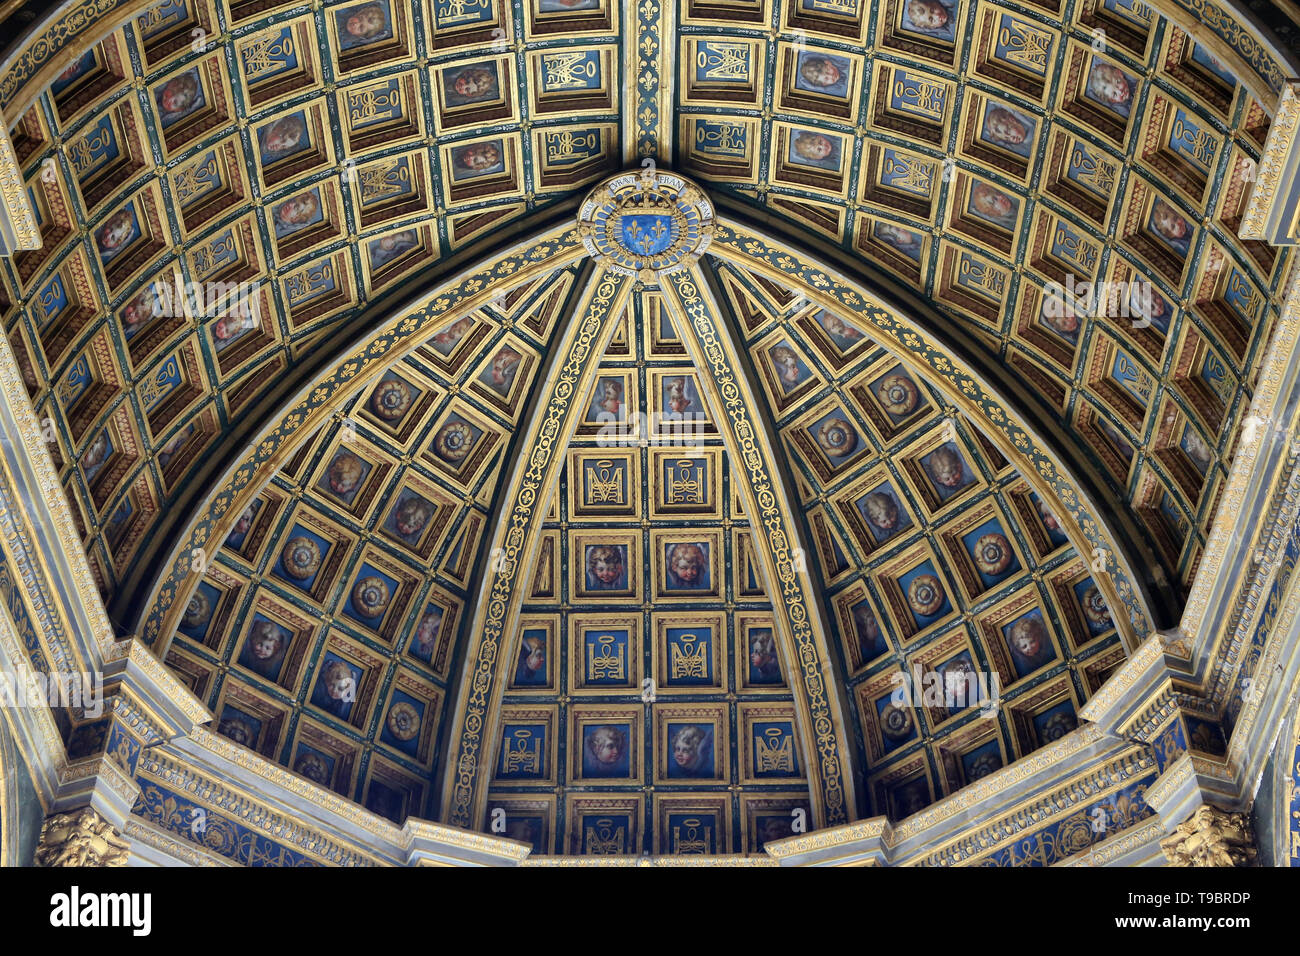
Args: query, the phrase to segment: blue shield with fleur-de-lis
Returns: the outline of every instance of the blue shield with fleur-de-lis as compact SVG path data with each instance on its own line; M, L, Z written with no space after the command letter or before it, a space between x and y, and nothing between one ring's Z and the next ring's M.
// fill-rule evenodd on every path
M628 213L619 217L616 238L626 249L638 256L652 256L668 250L675 240L673 219L670 214L647 213Z

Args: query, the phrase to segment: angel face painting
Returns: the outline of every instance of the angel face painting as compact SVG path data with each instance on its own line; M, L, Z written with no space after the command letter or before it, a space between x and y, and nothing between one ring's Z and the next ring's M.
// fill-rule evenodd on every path
M158 108L160 123L164 130L173 126L176 122L203 107L206 102L197 66L171 79L152 91Z
M789 162L798 165L811 166L829 170L838 171L840 167L841 145L837 138L814 132L795 130L791 134L788 156Z
M152 285L148 285L129 300L122 308L121 319L125 335L129 342L141 329L163 314L162 305Z
M273 207L272 216L274 230L276 237L284 237L322 220L322 206L318 188L309 192L292 197Z
M1138 281L1130 284L1129 301L1129 309L1135 328L1153 326L1163 333L1167 333L1172 315L1172 307L1150 282Z
M110 262L141 234L133 205L128 206L114 213L94 233L95 244L102 262L106 264Z
M502 395L507 395L511 384L522 357L518 351L509 346L503 346L495 355L490 366L484 373L480 380Z
M586 546L585 563L586 589L593 592L604 591L623 591L628 589L627 546L620 544L590 545Z
M240 657L240 664L264 676L273 677L278 674L288 643L288 636L280 626L269 620L257 616L250 631Z
M451 153L452 178L458 180L474 178L504 170L504 146L501 139L452 148Z
M101 431L81 455L80 462L87 481L92 482L112 453L113 449L107 429Z
M868 603L865 599L853 605L850 610L861 656L863 662L869 661L883 653L888 649L876 617Z
M225 542L225 546L237 549L242 548L247 535L253 524L256 515L261 507L262 501L257 499L241 513Z
M370 466L356 455L346 450L340 450L335 453L320 483L322 488L351 503L351 499L370 470Z
M1003 628L1003 632L1012 655L1012 660L1018 675L1023 677L1052 660L1055 655L1041 611L1034 610Z
M306 149L310 145L307 126L304 114L299 112L279 119L258 130L258 140L262 165L266 166Z
M842 98L846 96L851 67L850 61L846 58L823 53L800 53L797 63L794 83L795 89L829 95Z
M712 724L668 724L670 750L666 776L674 778L710 778L715 777L713 749L712 745L714 730Z
M1190 223L1165 201L1157 199L1153 206L1149 223L1150 229L1178 254L1185 257L1188 252L1192 229Z
M361 670L347 663L333 654L326 653L324 665L318 677L312 697L312 703L337 717L346 718L354 704L361 676Z
M438 352L445 356L450 354L464 337L474 326L474 318L467 316L462 318L433 336L431 343Z
M526 630L522 638L514 675L514 684L520 686L545 686L548 680L547 663L547 635L545 629Z
M1028 155L1035 126L1034 121L1022 114L1001 106L993 105L987 108L981 134L982 138L989 143L1000 146L1023 155Z
M587 416L587 421L604 422L624 420L625 412L624 382L620 377L602 376L597 379L594 395Z
M583 754L582 767L583 777L606 778L624 778L631 775L629 753L630 726L625 724L616 725L583 726Z
M954 442L948 442L921 459L923 468L931 481L941 500L945 500L974 481L975 475Z
M918 233L887 223L874 223L872 233L875 238L904 255L916 261L920 260L922 236Z
M387 3L370 2L357 6L345 7L334 12L338 32L340 49L344 51L391 38L393 34L389 11Z
M863 342L866 338L861 331L838 316L825 310L819 310L814 315L814 319L817 323L827 334L835 345L842 350L846 350Z
M1126 119L1130 112L1137 81L1126 74L1117 67L1093 57L1085 91L1087 97Z
M453 107L478 103L495 101L500 98L500 88L496 64L487 62L443 70L443 80L446 100L449 107Z
M386 527L399 538L409 544L417 543L436 513L433 504L421 496L412 492L407 492L389 515Z
M257 324L252 315L245 309L241 308L231 313L218 318L212 325L214 343L218 352L222 351L229 345L249 331L255 328Z
M955 20L952 6L937 0L907 0L903 5L901 25L904 30L932 37L951 41L955 39Z
M783 340L770 348L768 354L783 392L788 393L812 377L811 371L800 359L789 343Z
M412 654L426 663L430 661L435 650L441 633L444 621L444 614L442 608L434 604L429 606L419 621L411 647Z
M662 388L662 398L660 411L667 417L678 418L684 415L702 412L703 404L692 376L669 376L663 379Z
M1019 202L997 188L982 182L975 182L972 187L969 198L969 211L981 219L1008 230L1014 229Z
M665 544L665 568L666 586L667 590L698 591L711 589L711 572L709 558L710 542L681 542Z
M911 522L906 513L901 507L894 491L888 484L884 484L855 501L855 505L877 542L883 542L908 526Z
M749 654L749 683L757 685L780 684L781 677L774 636L771 628L751 628L747 635Z
M418 245L418 236L416 231L412 229L400 231L371 242L367 247L372 269L377 269Z

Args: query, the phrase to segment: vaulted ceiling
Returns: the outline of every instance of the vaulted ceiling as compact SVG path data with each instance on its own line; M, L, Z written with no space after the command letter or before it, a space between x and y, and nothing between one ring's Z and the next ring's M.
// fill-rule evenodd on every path
M810 0L621 5L609 0L288 3L164 0L90 47L63 51L57 78L8 123L44 242L0 265L0 311L111 616L123 631L143 632L215 713L221 733L383 814L434 816L464 715L462 689L495 521L562 331L583 315L591 270L566 227L593 182L647 157L691 175L732 222L764 229L762 240L740 233L699 267L742 347L733 359L749 379L807 543L858 796L849 813L903 816L1055 739L1147 625L1172 623L1197 566L1278 301L1284 254L1236 236L1269 116L1209 48L1142 4L1113 0L994 2ZM681 820L711 820L709 851L752 849L809 794L805 766L774 778L755 771L756 737L800 753L801 694L776 641L764 657L774 598L735 488L739 473L715 424L696 452L678 457L634 434L610 447L579 425L528 568L496 718L508 747L510 727L545 736L552 761L539 778L492 760L486 805L505 809L513 832L549 852L590 852L584 818L625 819L623 849L670 849ZM617 398L648 416L673 387L717 419L719 398L685 342L682 316L651 282L633 290L584 408ZM997 674L1014 706L995 721L942 709L898 715L887 704L896 672L962 670ZM831 269L878 292L901 325L891 335L861 307L817 298ZM678 777L668 731L675 710L714 748L710 775ZM672 545L692 545L712 580L706 593L673 594L662 579ZM621 678L593 678L581 667L588 631L626 654ZM1034 437L1017 446L972 393L971 374L997 394L1000 412ZM618 556L626 595L589 580L593 547ZM706 648L704 676L673 677L673 651ZM617 780L583 760L618 738ZM592 477L627 496L618 508L587 497ZM513 245L541 234L550 259L511 256ZM1060 483L1025 469L1036 454L1058 463ZM643 709L640 680L649 676L665 696ZM1038 647L1028 658L1009 637L1018 623ZM764 245L765 265L745 263L744 244ZM330 697L331 681L349 680L352 700ZM675 502L680 482L708 495Z

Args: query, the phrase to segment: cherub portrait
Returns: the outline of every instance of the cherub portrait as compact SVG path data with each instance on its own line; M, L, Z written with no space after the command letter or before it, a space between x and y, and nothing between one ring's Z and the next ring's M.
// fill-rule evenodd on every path
M126 337L130 339L142 328L162 314L162 306L152 285L148 285L129 300L122 309L121 316Z
M444 81L447 86L448 106L457 106L496 100L499 96L499 82L495 69L489 69L482 65L464 66L457 70L447 70L444 74Z
M861 512L873 530L883 535L890 535L900 527L902 516L897 502L893 496L883 491L878 490L867 495L862 501L860 507Z
M602 377L598 379L592 404L588 416L589 420L608 421L622 420L624 405L624 386L622 380L616 377Z
M919 260L922 237L918 233L887 223L876 223L873 232L874 236L882 242L901 253L915 260Z
M394 510L392 518L392 528L400 536L409 541L417 538L424 530L433 516L434 508L432 504L418 495L408 495Z
M769 684L780 683L781 678L773 631L769 628L755 628L749 631L748 638L750 659L749 682L753 684Z
M243 511L225 541L227 547L238 548L242 546L246 535L250 529L257 511L261 503L256 501Z
M419 241L416 231L412 229L407 229L383 237L370 243L368 247L372 268L377 269L403 253L415 247Z
M337 495L345 497L357 489L366 471L365 463L357 456L348 451L339 451L335 455L326 473L326 479L329 490Z
M421 618L417 628L412 648L414 655L427 662L431 659L437 644L444 617L442 609L435 605L431 605Z
M986 112L982 133L983 138L992 143L1023 153L1032 134L1032 123L1025 118L1002 106L993 106Z
M336 12L336 21L339 28L339 45L341 50L347 50L392 37L392 29L389 23L389 14L384 4L373 2L353 7L348 7Z
M665 546L667 590L708 590L711 586L707 541L698 543L673 543Z
M683 414L693 403L692 399L687 395L688 379L683 376L675 376L664 379L664 412L669 413Z
M288 643L284 630L280 626L269 620L259 619L252 626L240 659L241 664L265 676L273 677L277 674Z
M1017 208L1017 203L1005 193L983 182L977 182L972 185L970 196L970 208L978 216L983 219L1008 230L1014 228Z
M584 777L626 777L630 775L628 747L628 733L627 728L613 725L601 725L583 727L583 754L582 771Z
M1124 117L1129 116L1134 92L1134 83L1118 68L1094 57L1086 88L1086 95Z
M1188 221L1163 200L1157 199L1154 204L1151 215L1150 224L1152 229L1182 256L1187 256L1192 228Z
M1072 341L1076 341L1080 323L1072 302L1058 296L1045 296L1040 306L1039 322L1046 327Z
M357 688L357 675L351 667L339 658L333 658L328 660L317 682L312 699L313 703L335 716L342 718L347 717L356 698Z
M770 355L784 390L789 391L792 387L797 386L805 376L797 355L791 347L784 343L779 343L770 349Z
M546 640L542 634L530 634L526 633L522 639L515 672L514 681L515 685L534 686L547 684Z
M167 129L178 120L202 107L205 101L197 67L169 80L154 90L154 97L159 109L160 121L163 128Z
M490 384L497 390L504 393L508 388L509 383L513 377L522 357L518 351L508 346L503 346L494 357L489 370Z
M969 480L960 454L954 449L946 445L933 452L925 463L926 472L938 488L954 490L960 487Z
M437 351L444 355L448 355L474 325L474 319L470 316L465 316L458 320L450 326L434 335L431 343Z
M676 725L678 729L672 732L670 742L671 758L668 769L670 777L709 778L714 776L712 743L713 728L708 725L685 724L687 725Z
M480 175L503 169L503 152L499 141L477 143L451 149L451 154L453 169L453 178L465 178Z
M629 584L625 559L626 545L588 545L586 549L586 591L628 590Z
M829 57L817 55L808 55L801 58L799 65L799 73L804 82L815 88L822 89L833 87L839 83L843 75L841 70Z
M842 349L850 348L863 340L864 336L858 329L846 322L838 316L825 310L819 310L814 317L819 326L823 329L837 346Z
M255 745L257 731L249 721L238 716L223 716L218 727L218 733L226 737L238 745L251 748Z
M838 169L839 151L837 141L823 134L794 130L790 147L790 161L806 165L813 165L829 169Z
M111 215L95 233L95 241L102 261L109 262L134 238L139 235L136 217L130 208L124 208Z
M1022 676L1043 665L1052 658L1053 652L1044 622L1039 614L1031 613L1017 620L1006 629L1007 640L1018 673Z
M255 320L246 308L239 308L234 311L217 319L213 325L213 334L217 350L221 351L228 344L256 326Z
M88 481L93 479L112 451L112 445L109 439L108 430L103 429L81 455L80 463Z
M955 39L955 24L951 7L936 0L907 0L903 8L902 25L905 29L926 34L935 37L951 40Z
M275 233L277 237L288 235L321 218L321 203L317 192L313 191L292 197L275 206L272 213Z
M307 144L308 132L305 120L301 112L280 118L259 130L258 135L262 165L268 165L299 151Z

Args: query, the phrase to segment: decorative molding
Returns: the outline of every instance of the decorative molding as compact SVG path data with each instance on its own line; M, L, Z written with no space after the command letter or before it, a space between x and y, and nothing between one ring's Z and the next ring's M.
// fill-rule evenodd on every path
M1257 857L1253 834L1246 814L1225 812L1207 803L1198 808L1186 822L1178 825L1174 834L1161 841L1161 848L1171 866L1186 867L1235 867L1252 865Z
M92 808L86 807L77 810L48 817L43 826L35 857L36 865L46 867L125 866L130 854L130 845L113 827Z

